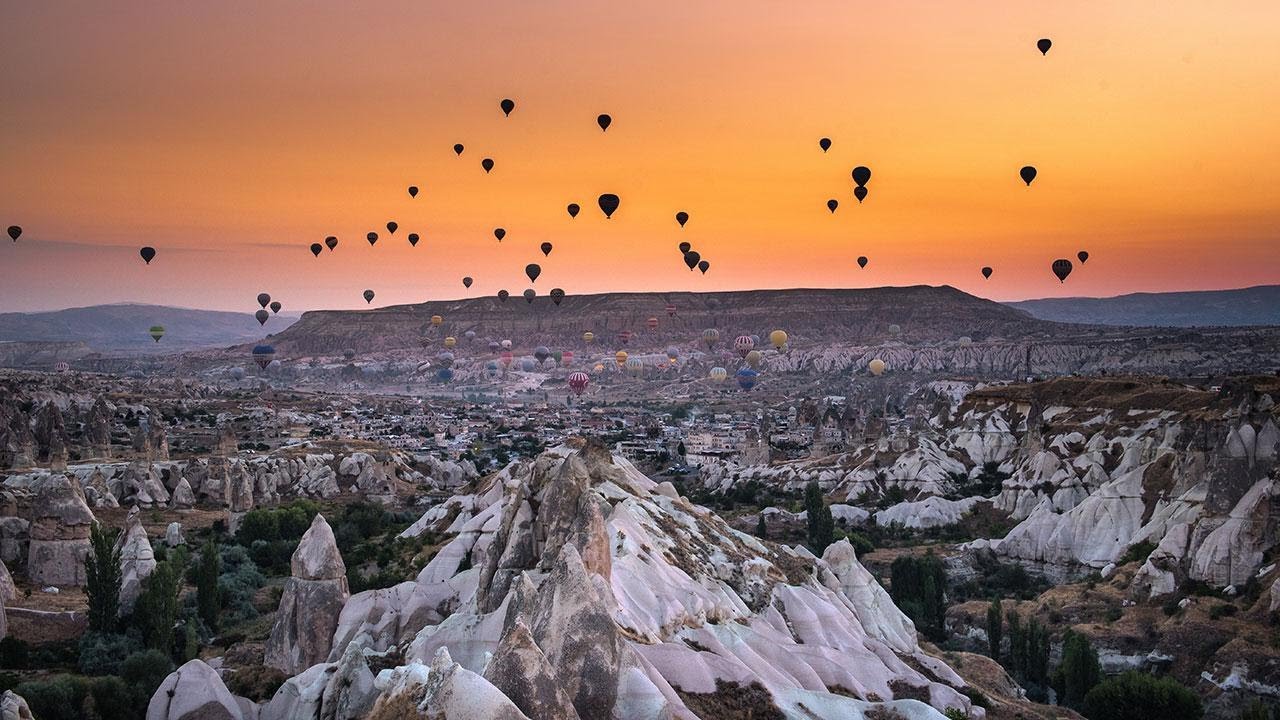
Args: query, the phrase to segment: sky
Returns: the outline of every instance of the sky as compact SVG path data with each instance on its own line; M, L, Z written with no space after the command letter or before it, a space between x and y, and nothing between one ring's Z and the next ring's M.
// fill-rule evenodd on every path
M946 284L995 300L1235 287L1280 282L1280 132L1279 2L1174 0L1043 2L1032 0L647 2L472 0L465 2L69 2L7 3L0 30L0 224L25 228L18 243L0 242L0 311L136 301L253 312L263 290L292 310L366 307L361 292L375 290L374 306L525 290L524 265L540 262L539 292L665 291ZM1092 257L1060 285L1049 264L1083 249ZM687 270L676 246L686 240L712 264L707 275ZM872 168L868 199L858 205L849 171L858 164ZM606 221L595 202L606 191L622 197L620 211ZM338 250L313 258L307 247L333 234ZM1040 171L1030 188L1017 177L1023 164ZM149 267L137 255L143 244L158 250ZM498 107L504 96L518 103L509 118ZM614 118L603 134L594 120L602 112ZM1042 36L1054 42L1044 57L1034 46ZM692 217L682 230L673 219L679 209ZM570 201L584 208L575 220L564 211Z

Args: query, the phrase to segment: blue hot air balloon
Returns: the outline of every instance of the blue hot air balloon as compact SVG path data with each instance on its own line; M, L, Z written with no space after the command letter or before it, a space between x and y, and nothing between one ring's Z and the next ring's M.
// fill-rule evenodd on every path
M749 368L743 368L737 372L735 377L740 388L745 391L749 391L755 386L759 373Z

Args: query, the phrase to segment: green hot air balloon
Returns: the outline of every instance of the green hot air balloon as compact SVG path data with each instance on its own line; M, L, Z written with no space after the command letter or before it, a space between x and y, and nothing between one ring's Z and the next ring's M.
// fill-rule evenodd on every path
M150 326L149 333L150 335L157 344L165 334L165 327L158 325Z

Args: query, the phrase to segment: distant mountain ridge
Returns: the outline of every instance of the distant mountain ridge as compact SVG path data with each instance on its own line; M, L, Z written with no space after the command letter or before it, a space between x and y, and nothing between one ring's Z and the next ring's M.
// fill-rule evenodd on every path
M1023 310L1040 319L1058 322L1124 326L1199 327L1280 326L1280 285L1265 285L1230 290L1196 291L1157 293L1135 293L1106 298L1049 298L1007 303L1011 307Z
M81 343L98 352L162 352L234 345L264 337L269 332L278 331L296 321L296 316L285 313L273 316L264 327L259 325L252 312L210 311L154 305L124 303L41 312L0 314L0 342L45 343ZM154 342L147 332L152 325L162 325L166 331L161 343Z

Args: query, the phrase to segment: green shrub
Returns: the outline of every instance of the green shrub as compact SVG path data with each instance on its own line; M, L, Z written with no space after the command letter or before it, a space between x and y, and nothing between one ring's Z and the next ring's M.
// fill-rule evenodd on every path
M0 667L15 670L27 669L30 664L30 650L28 644L15 637L6 637L0 640Z
M1199 720L1203 715L1203 708L1200 700L1195 693L1171 678L1159 678L1139 672L1127 672L1117 677L1103 681L1087 693L1084 699L1084 714L1091 720Z
M120 665L120 675L142 705L146 703L167 675L173 671L173 663L168 655L159 651L149 649L130 654Z
M85 560L86 580L85 591L88 601L88 624L90 630L108 632L114 631L118 621L119 597L122 582L121 559L121 548L115 547L119 533L94 522L90 531L91 550Z
M141 649L141 643L135 638L120 634L89 631L82 636L79 642L79 655L78 670L85 675L109 675L117 670L121 659Z

